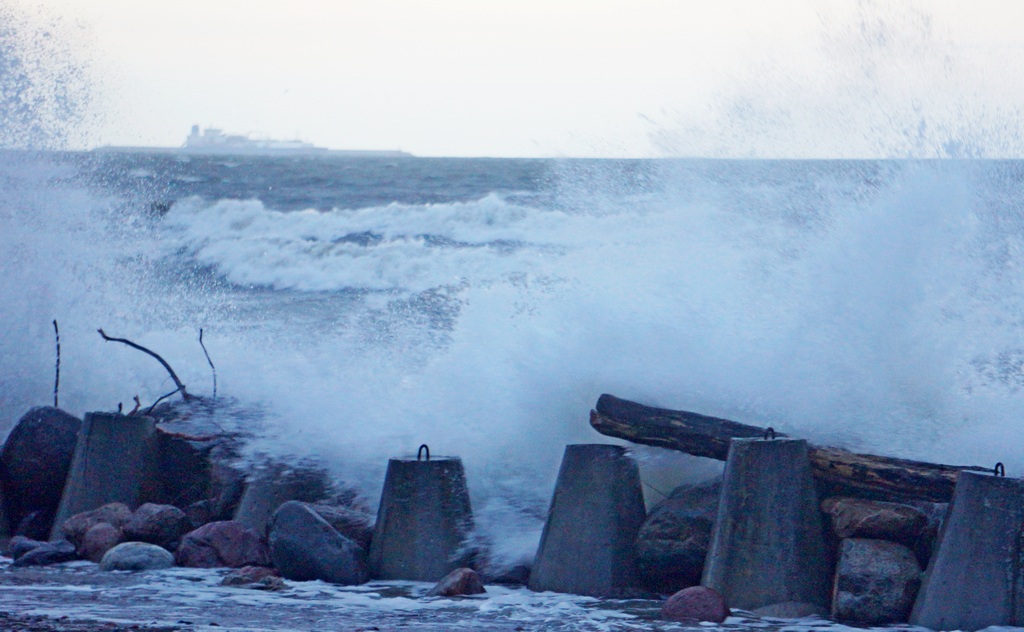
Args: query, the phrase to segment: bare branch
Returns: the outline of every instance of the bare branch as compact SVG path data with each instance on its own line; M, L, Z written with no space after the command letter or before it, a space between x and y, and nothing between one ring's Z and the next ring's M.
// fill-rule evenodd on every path
M199 342L203 350L209 365L210 365L213 375L213 398L216 399L217 385L216 369L203 342L203 329L200 327L199 334Z
M150 415L156 406L162 401L175 394L180 391L176 389L162 396L155 401L146 411L145 415Z
M59 408L59 397L60 363L61 358L60 339L58 326L58 322L54 318L53 324L56 340L56 366L54 392L54 408Z
M101 328L98 331L105 341L112 341L121 343L143 352L153 357L163 366L170 376L177 388L174 392L180 392L186 401L193 398L187 391L185 386L180 380L168 363L158 354L138 344L126 339L110 337Z

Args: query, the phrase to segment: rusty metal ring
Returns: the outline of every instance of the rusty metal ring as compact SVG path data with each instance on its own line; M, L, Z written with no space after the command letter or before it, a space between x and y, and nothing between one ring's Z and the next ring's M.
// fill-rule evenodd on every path
M1002 462L998 462L993 469L994 476L1005 477L1005 467Z
M430 453L429 448L426 444L422 444L419 448L417 454L417 461L421 460L425 450L426 457L426 461L430 461Z

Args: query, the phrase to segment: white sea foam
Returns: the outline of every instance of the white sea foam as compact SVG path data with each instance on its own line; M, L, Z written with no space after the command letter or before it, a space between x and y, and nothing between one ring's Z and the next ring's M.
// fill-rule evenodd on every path
M425 205L392 204L388 206L353 210L282 212L266 208L259 200L222 200L210 204L195 198L176 203L164 220L168 230L163 246L171 250L186 248L198 262L210 266L234 284L309 291L352 289L422 291L445 285L499 279L508 275L528 273L533 259L541 257L555 245L545 240L565 241L565 213L554 211L543 212L509 203L494 194L475 202Z
M194 630L278 631L368 628L430 630L468 629L621 632L656 629L670 631L693 629L692 624L659 620L660 600L604 600L591 597L488 585L484 594L459 598L424 597L431 584L405 581L374 582L355 586L340 586L317 581L286 581L283 592L266 592L247 587L228 587L219 585L227 570L175 568L142 573L100 572L91 564L70 570L66 564L44 569L41 584L5 583L0 595L0 605L7 613L103 623L165 625ZM700 623L702 629L723 631L750 630L801 632L851 632L858 629L814 617L799 619L762 618L736 609L722 624ZM15 577L20 572L37 573L41 571L4 569ZM921 628L904 626L900 629L925 631ZM10 561L0 558L0 570Z

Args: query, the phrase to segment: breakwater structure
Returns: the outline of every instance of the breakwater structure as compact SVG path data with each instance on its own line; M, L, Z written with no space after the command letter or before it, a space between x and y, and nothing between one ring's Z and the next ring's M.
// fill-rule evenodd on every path
M823 615L851 623L876 624L908 622L937 630L970 629L1024 623L1021 543L1024 539L1024 480L1005 477L1003 468L956 467L853 455L877 468L902 466L916 475L900 490L892 470L876 480L863 472L820 476L814 459L831 452L765 429L673 411L646 408L628 401L602 399L591 417L601 427L633 428L634 436L716 452L724 444L726 464L720 485L701 488L716 496L717 512L707 530L700 587L676 585L674 598L698 588L732 607L767 616ZM344 500L315 474L296 477L271 468L249 478L234 504L213 496L192 503L198 492L173 494L159 471L170 455L158 418L138 414L88 413L81 424L51 533L53 541L67 537L75 542L18 544L18 554L34 560L100 559L98 536L110 547L133 537L174 551L177 564L277 566L287 579L358 583L370 579L395 579L446 583L433 595L457 595L461 583L482 590L473 568L484 557L475 548L473 517L466 474L458 456L433 457L424 444L415 456L390 459L376 517ZM667 544L693 546L699 534L658 507L645 511L638 466L622 445L586 444L566 446L543 531L526 585L533 590L617 598L653 598L635 557L646 523L661 521ZM20 487L11 483L7 468L0 472L0 499ZM18 536L32 518L6 528ZM185 507L172 506L175 498L190 501ZM230 516L211 510L231 506ZM208 480L207 497L219 486ZM693 431L695 421L705 424L703 432ZM845 477L853 481L845 487L835 482Z

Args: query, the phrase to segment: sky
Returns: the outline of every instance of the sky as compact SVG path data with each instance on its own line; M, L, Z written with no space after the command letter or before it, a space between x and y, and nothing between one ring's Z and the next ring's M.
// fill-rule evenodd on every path
M90 92L88 112L69 137L71 146L122 145L178 146L194 123L262 138L299 139L335 149L399 149L423 156L796 157L1019 156L1024 154L1019 111L1024 101L1024 3L1014 0L857 1L753 0L284 0L5 0L67 42Z

